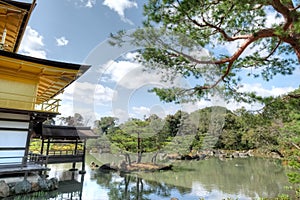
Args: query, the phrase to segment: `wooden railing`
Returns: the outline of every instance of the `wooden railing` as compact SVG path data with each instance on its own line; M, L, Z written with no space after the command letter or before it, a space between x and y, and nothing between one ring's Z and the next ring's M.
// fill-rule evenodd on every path
M49 155L83 155L84 151L83 153L83 150L76 150L78 151L70 150L50 150L49 153Z
M35 106L37 109L39 106L41 111L53 112L58 113L58 109L60 105L60 101L62 100L59 99L49 99L49 100Z
M28 157L24 156L12 156L0 157L0 168L1 166L8 167L6 166L19 167L25 167L29 164L36 164L43 165L47 163L47 157L39 154L29 154ZM12 161L7 161L10 160Z
M60 99L50 99L40 104L36 104L36 98L37 97L28 95L20 94L5 92L0 92L0 107L9 108L32 110L50 112L58 113L58 109L60 105Z
M47 155L38 154L34 153L30 153L28 157L28 161L31 162L38 164L39 164L46 167L49 164L61 163L82 162L84 158L84 152L82 151L75 151L67 150L63 150L61 151L49 151L49 154Z
M29 153L28 156L28 162L34 163L42 165L47 165L48 161L48 156L43 155L34 153Z

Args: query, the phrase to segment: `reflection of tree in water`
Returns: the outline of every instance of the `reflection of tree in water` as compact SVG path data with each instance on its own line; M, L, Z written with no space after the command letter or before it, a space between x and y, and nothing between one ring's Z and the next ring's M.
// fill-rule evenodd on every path
M98 184L106 188L109 188L110 186L110 184L113 178L113 173L106 173L98 172L91 180L95 179L97 180L97 184Z
M167 198L171 198L174 192L183 196L191 194L196 192L198 194L192 194L197 196L205 194L211 194L217 191L221 194L226 194L235 196L239 194L252 198L261 197L267 197L271 198L276 196L280 193L285 192L283 187L288 185L287 178L285 174L284 169L276 160L268 160L253 158L247 159L236 159L224 161L217 159L210 159L202 162L196 161L184 161L178 162L176 166L172 171L156 172L152 173L146 172L141 172L137 174L123 174L119 175L116 173L97 173L96 176L98 184L108 189L108 195L110 199L125 199L146 200L155 197L156 199Z
M151 180L144 180L149 186L153 188L153 193L157 194L158 196L165 197L170 197L171 193L171 190L175 189L181 194L185 194L191 192L191 188L184 187L178 186L176 186L172 184L168 184L161 182L159 182Z
M202 192L206 191L210 194L213 190L217 190L225 194L244 194L244 195L252 198L261 197L276 197L281 192L286 192L283 187L289 184L283 168L280 164L279 161L267 159L250 158L248 159L236 159L224 161L217 159L210 159L202 162L196 161L182 161L174 170L161 173L145 173L141 174L144 180L150 180L154 181L159 180L167 184L171 184L175 185L177 190L182 194L189 193L191 188Z
M129 176L126 175L122 177L124 179L121 181L112 181L110 185L110 190L108 194L109 198L112 199L116 199L125 200L129 199L144 200L150 199L144 196L146 194L151 194L153 189L149 188L145 189L143 181L141 178Z
M114 200L116 199L125 200L129 199L142 200L150 200L149 195L154 194L161 197L170 197L171 195L170 190L175 189L181 191L181 189L172 185L168 185L160 182L154 181L146 181L139 177L134 175L122 174L119 176L115 173L98 173L97 180L98 184L104 187L109 188L109 192L108 194L109 198ZM185 187L181 192L187 192Z

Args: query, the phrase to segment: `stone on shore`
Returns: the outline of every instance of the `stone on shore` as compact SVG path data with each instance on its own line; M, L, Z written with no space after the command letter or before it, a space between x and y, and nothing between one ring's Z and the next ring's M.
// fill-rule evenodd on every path
M32 191L35 192L40 191L40 187L38 183L36 182L32 182Z
M27 193L31 192L32 186L30 182L28 180L24 179L23 181L16 183L15 188L14 186L14 190L15 194L20 194Z
M48 179L39 177L38 182L38 184L41 190L46 191L48 191L58 189L58 179L56 178L51 178L50 180Z
M54 190L59 188L59 182L57 178L51 178L50 181L52 184L50 190Z
M9 196L10 192L9 187L6 182L2 180L1 182L0 180L0 197L5 197Z

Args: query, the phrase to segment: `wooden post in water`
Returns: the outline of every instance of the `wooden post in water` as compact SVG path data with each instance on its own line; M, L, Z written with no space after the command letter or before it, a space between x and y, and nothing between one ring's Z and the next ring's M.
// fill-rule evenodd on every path
M44 147L44 138L42 138L42 142L40 154L43 155Z
M82 170L78 173L83 174L85 174L86 173L85 168L85 161L86 147L86 139L84 139L83 149L82 164Z
M76 141L73 155L75 155L76 157L77 153L78 143L78 139L76 139ZM76 171L76 162L73 162L72 165L72 169L69 171Z
M48 138L47 145L46 153L46 157L50 156L49 155L50 143L50 138ZM45 167L47 167L47 162L45 162Z

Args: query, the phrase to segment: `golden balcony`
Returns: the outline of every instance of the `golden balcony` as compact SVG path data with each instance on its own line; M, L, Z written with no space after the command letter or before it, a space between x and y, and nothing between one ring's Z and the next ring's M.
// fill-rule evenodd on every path
M48 100L41 103L36 103L35 99L37 98L34 96L17 93L7 92L1 92L0 90L0 108L15 109L27 110L32 111L37 111L48 112L59 113L58 109L60 105L60 99L51 98Z

